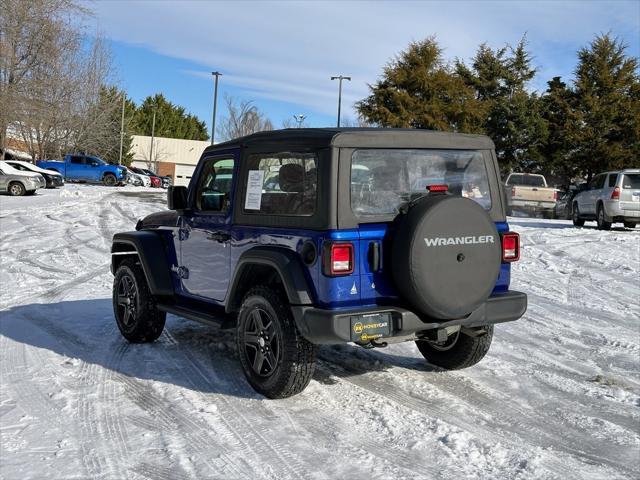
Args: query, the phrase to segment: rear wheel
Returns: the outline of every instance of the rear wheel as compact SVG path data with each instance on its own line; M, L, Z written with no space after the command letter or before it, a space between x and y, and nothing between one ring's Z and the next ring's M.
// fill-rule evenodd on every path
M160 336L164 328L167 313L159 311L156 307L155 299L149 290L141 267L132 259L127 259L122 262L116 271L113 286L113 307L117 325L121 333L129 342L136 343L153 342Z
M572 219L574 226L576 226L580 227L584 226L585 221L584 219L580 217L580 214L579 209L577 204L573 204L572 213Z
M314 371L317 351L317 347L305 339L298 330L289 307L278 293L268 287L255 287L248 292L243 301L238 317L236 341L238 352L243 370L248 381L255 390L269 398L286 398L301 392L308 384Z
M610 230L611 226L611 222L606 221L604 209L602 205L603 204L599 204L597 210L597 228L600 230Z
M636 227L636 223L634 222L624 222L624 227L627 228L632 229Z
M490 347L493 335L493 324L483 327L484 333L477 332L476 336L467 335L460 330L450 335L446 342L441 344L437 344L431 341L421 340L416 341L416 345L421 353L429 363L443 368L449 370L454 370L466 368L474 365L484 358Z
M104 175L103 180L103 184L106 186L115 186L117 182L116 176L110 173L108 173Z
M10 195L13 196L21 196L25 195L26 191L25 187L21 184L17 182L11 182L8 189Z

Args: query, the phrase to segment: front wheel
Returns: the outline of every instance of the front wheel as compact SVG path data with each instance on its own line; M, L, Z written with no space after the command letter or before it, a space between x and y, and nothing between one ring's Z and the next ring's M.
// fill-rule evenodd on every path
M244 298L238 317L236 343L242 367L247 380L256 391L272 399L290 397L304 390L311 378L315 368L317 347L305 339L298 330L289 307L278 293L268 287L255 287L248 292Z
M10 195L13 196L21 196L25 195L26 191L25 187L21 184L17 182L12 182L9 186L8 190Z
M106 186L115 186L117 182L115 175L108 173L104 175L103 180L103 184Z
M113 307L117 325L121 333L130 343L145 343L155 341L163 331L166 319L166 313L159 311L156 307L155 299L150 292L142 268L132 259L127 259L122 262L116 270L113 287Z
M478 332L474 332L476 336L467 335L460 330L450 335L446 342L439 344L425 340L420 340L416 341L416 345L421 353L429 363L443 368L449 370L454 370L466 368L474 365L484 358L490 347L493 335L493 324L483 327L485 333Z

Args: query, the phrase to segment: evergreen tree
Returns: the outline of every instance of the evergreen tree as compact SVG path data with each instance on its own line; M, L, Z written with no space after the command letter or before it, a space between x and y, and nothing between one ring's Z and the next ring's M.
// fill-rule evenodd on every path
M640 155L640 80L638 74L638 59L626 55L626 45L609 34L597 36L587 48L581 49L578 53L578 65L575 72L575 107L578 118L577 141L579 145L573 155L580 171L589 179L595 174L603 170L638 166Z
M539 96L527 90L528 84L535 76L537 70L531 66L532 58L526 48L526 41L523 37L515 48L505 47L495 50L484 44L480 46L469 68L461 61L456 61L456 73L464 80L465 84L474 90L476 99L482 102L487 113L482 122L482 130L494 141L499 162L504 174L512 170L541 171L542 159L541 153L547 132L545 122L542 116Z
M442 50L435 39L432 37L420 42L414 42L393 61L384 68L382 79L374 85L369 85L371 95L356 104L359 115L368 122L386 127L416 128L473 133L481 131L481 125L484 114L481 102L477 100L472 89L443 61Z
M135 116L135 134L142 135L151 136L153 127L153 118L155 110L155 136L161 137L196 140L207 140L209 137L207 131L205 122L200 120L195 116L186 112L184 108L176 105L170 102L161 94L156 94L145 99L137 110Z
M561 184L569 186L573 178L581 172L574 157L578 146L577 134L579 126L579 118L576 112L574 92L558 77L554 77L549 83L545 94L541 97L542 115L547 124L548 134L542 150L545 161L544 166L544 172L558 178Z

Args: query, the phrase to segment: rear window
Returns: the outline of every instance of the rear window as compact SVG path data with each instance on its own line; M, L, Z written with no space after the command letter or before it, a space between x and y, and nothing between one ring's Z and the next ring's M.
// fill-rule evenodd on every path
M353 152L351 167L351 208L356 215L382 215L397 214L403 205L425 194L428 186L446 184L451 194L472 199L488 210L492 207L488 179L483 153L475 150L432 150L386 149L360 149Z
M314 214L316 209L317 189L317 155L313 153L280 152L267 154L254 154L249 156L249 171L247 181L247 187L244 202L244 212L274 215L296 215L309 216Z
M640 174L626 174L623 176L622 187L624 189L640 189Z
M539 176L533 175L513 174L508 177L507 185L516 185L538 187L544 187L544 178Z

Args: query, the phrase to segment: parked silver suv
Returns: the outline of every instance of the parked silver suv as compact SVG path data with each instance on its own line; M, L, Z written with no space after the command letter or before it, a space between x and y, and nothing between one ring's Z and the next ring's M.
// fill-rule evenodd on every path
M44 178L41 174L28 171L21 171L14 168L4 161L0 161L0 192L6 192L13 196L21 196L27 194L33 194L37 189L46 187L46 183Z
M573 223L577 226L583 226L586 220L596 220L598 229L607 230L611 228L612 223L623 223L626 228L634 228L640 221L640 169L626 169L626 170L607 172L595 176L583 191L574 198L572 207L573 213Z

